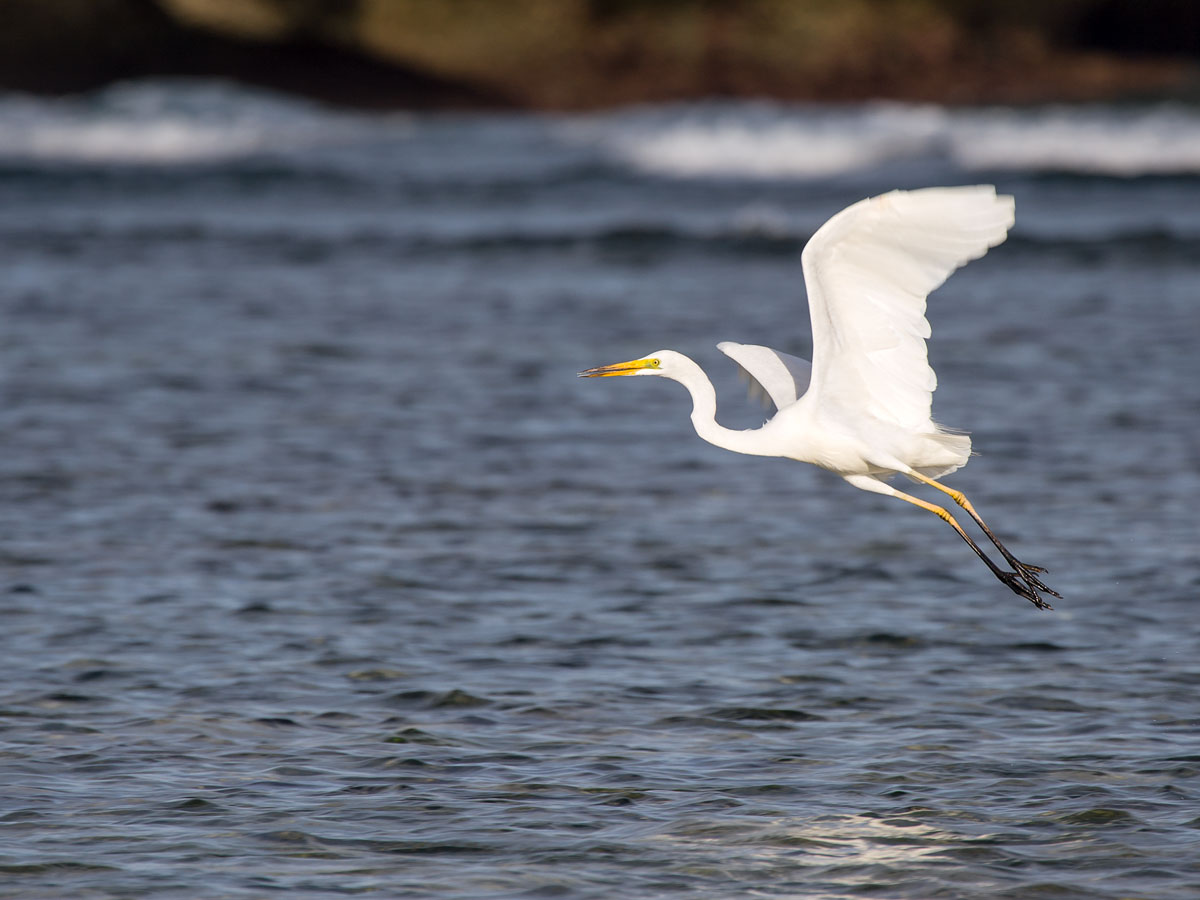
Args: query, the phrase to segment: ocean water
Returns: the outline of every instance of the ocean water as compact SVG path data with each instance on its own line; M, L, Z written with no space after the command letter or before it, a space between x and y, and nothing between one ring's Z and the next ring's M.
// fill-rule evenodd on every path
M358 116L215 84L153 83L66 101L0 97L0 893L11 898L560 897L1174 899L1200 897L1200 110L1175 106L947 110L916 106L806 107L724 104L645 108L585 116ZM763 419L713 344L724 338L809 353L799 250L823 220L853 201L891 188L979 182L1017 196L1017 225L1007 242L957 274L929 300L938 420L972 431L978 457L951 478L1020 557L1046 566L1063 599L1044 613L1004 589L940 521L805 465L724 454L693 436L683 390L656 379L579 381L576 371L670 347L691 354L713 374L725 424L749 428Z

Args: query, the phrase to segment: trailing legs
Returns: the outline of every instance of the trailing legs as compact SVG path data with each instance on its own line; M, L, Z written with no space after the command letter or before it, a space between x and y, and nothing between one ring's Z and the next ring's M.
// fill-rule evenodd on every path
M920 473L907 473L914 479L938 489L952 498L977 524L1009 564L1035 591L1040 591L1061 599L1061 595L1043 583L1036 575L1047 572L1044 568L1020 562L999 540L976 511L973 506L964 494Z
M1052 609L1051 605L1040 597L1041 592L1060 598L1059 594L1042 583L1036 574L1046 571L1040 567L1023 564L1004 547L978 515L964 495L918 473L905 472L915 479L935 487L952 497L977 523L1015 571L1006 571L993 562L965 531L947 509L901 491L874 477L867 475L844 476L846 481L861 489L898 498L930 512L950 525L960 537L988 567L996 578L1017 594L1028 600L1040 609Z

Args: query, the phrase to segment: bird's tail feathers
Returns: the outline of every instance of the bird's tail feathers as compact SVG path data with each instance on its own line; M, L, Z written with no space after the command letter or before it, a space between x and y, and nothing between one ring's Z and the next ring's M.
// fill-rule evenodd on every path
M927 436L945 452L945 461L937 465L915 467L918 472L927 477L936 479L952 473L965 464L972 454L970 436L965 432L937 425L937 431Z

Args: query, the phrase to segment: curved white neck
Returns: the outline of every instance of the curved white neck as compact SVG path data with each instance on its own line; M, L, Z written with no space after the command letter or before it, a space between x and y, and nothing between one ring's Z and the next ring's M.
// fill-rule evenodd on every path
M666 375L679 383L688 390L693 402L691 419L698 436L715 446L735 452L749 455L770 456L780 456L761 429L733 430L720 425L716 420L716 392L711 382L700 366L690 359L683 357L685 364L682 371Z

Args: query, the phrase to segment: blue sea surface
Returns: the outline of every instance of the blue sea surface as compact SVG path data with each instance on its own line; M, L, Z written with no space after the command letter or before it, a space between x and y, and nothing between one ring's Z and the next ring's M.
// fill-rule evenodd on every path
M1193 900L1200 892L1200 110L1176 105L962 110L896 105L829 107L718 103L573 115L355 115L216 84L159 82L62 101L0 96L0 898L319 898L353 894L413 898L960 898L964 900ZM892 188L989 182L1017 198L1017 224L1008 241L957 274L929 299L938 420L971 431L978 456L951 478L1020 558L1046 566L1063 599L1045 613L1006 590L937 518L802 464L726 454L694 437L683 390L658 379L577 380L576 371L674 347L711 371L725 424L753 428L764 418L714 344L726 339L810 354L799 250L825 219L854 201Z

